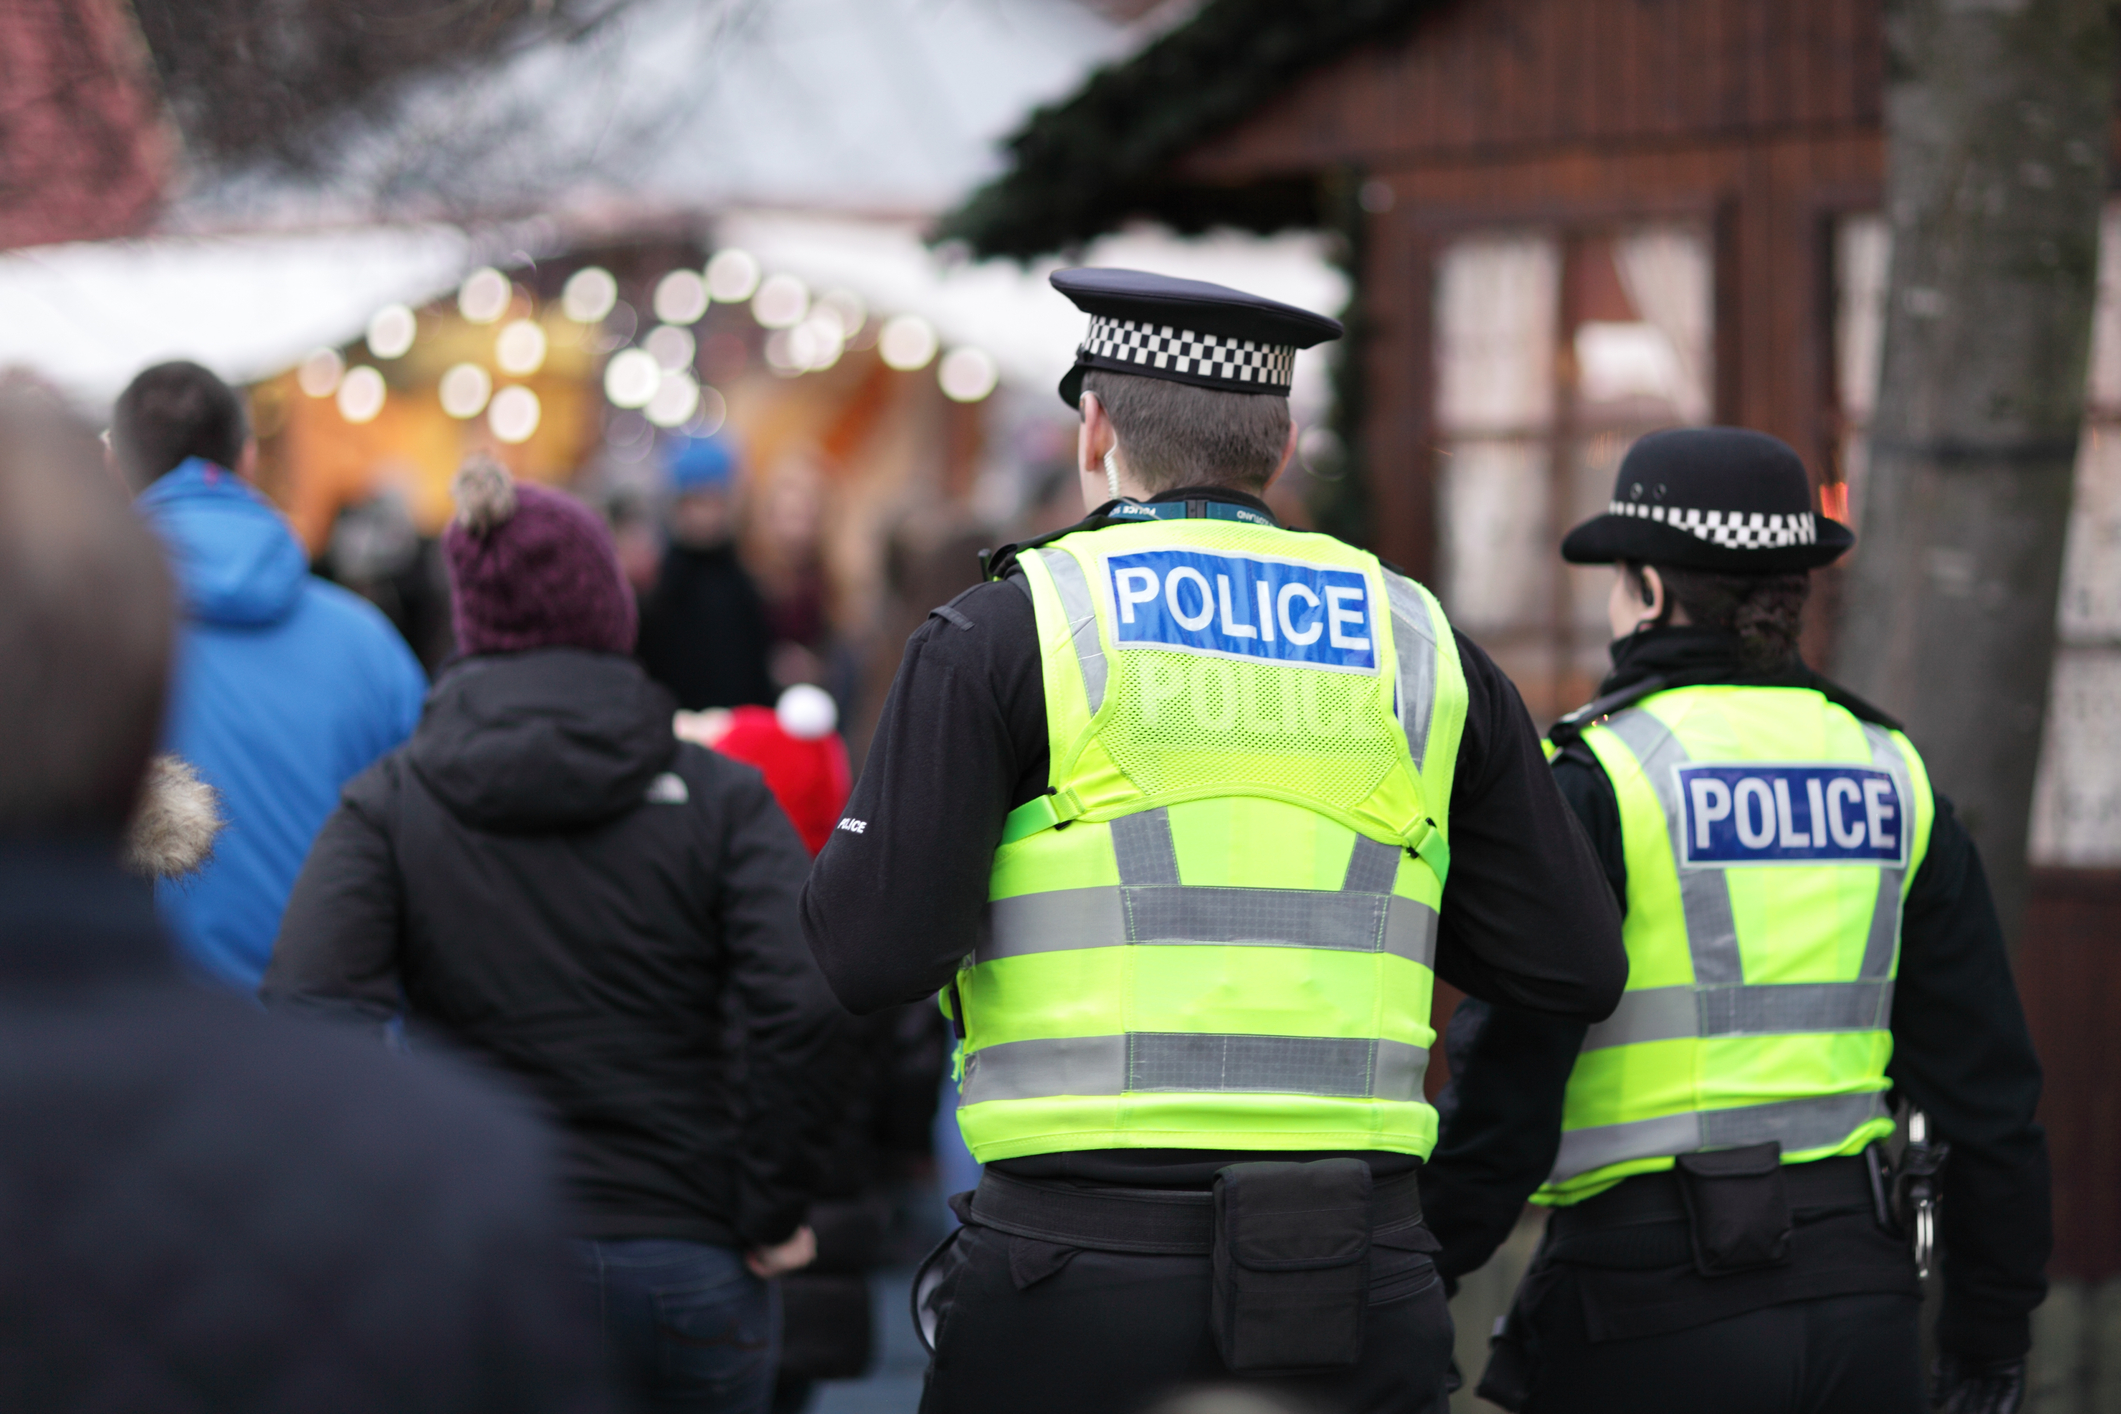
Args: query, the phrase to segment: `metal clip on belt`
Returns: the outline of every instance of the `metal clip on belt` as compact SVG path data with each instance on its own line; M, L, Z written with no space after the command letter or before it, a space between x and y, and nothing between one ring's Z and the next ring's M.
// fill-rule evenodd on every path
M1088 1189L1020 1179L990 1169L984 1172L970 1202L972 1222L998 1231L1071 1247L1142 1254L1208 1256L1215 1246L1213 1195L1207 1191L1146 1189ZM1372 1233L1382 1235L1417 1226L1422 1218L1417 1177L1411 1174L1377 1183L1371 1194Z

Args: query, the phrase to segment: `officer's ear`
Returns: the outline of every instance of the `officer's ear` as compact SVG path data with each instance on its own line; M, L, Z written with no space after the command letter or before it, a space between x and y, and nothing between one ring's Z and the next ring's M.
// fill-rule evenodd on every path
M1297 453L1301 429L1296 420L1291 417L1288 432L1280 458L1274 470L1266 479L1261 488L1263 492L1280 478L1291 464Z
M1644 608L1643 620L1644 626L1653 626L1662 622L1665 617L1668 604L1666 586L1659 571L1652 565L1629 562L1626 566L1626 571L1633 585L1638 600Z
M1083 420L1078 432L1078 472L1086 511L1094 509L1115 496L1106 469L1107 459L1117 446L1116 431L1096 394L1085 391L1077 403Z

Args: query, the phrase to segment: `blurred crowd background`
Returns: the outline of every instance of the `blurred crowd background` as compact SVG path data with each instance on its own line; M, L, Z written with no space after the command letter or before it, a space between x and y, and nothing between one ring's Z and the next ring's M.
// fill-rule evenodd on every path
M1170 25L1142 0L1023 0L965 5L809 0L479 7L480 24L455 23L427 6L287 7L269 24L249 8L139 5L38 3L0 20L10 52L34 56L93 95L66 123L110 160L105 171L48 172L52 202L0 215L0 244L40 247L0 258L0 363L51 381L93 414L146 362L191 356L246 387L260 445L259 484L286 512L320 572L377 602L432 671L452 652L437 537L449 515L448 480L468 453L488 451L518 476L570 489L609 516L644 609L643 658L691 710L767 702L794 683L821 685L835 698L856 767L906 633L978 575L977 551L1076 519L1072 417L1051 392L1080 337L1079 320L1044 284L1058 260L1003 267L923 243L935 214L996 167L995 142L1029 110ZM1321 238L1222 236L1198 251L1153 228L1100 241L1081 260L1186 269L1319 309L1344 305L1348 290ZM1308 369L1299 412L1321 423L1329 397L1323 369ZM133 234L146 207L148 231L127 242L41 244L111 228ZM1321 427L1308 450L1330 477L1334 439ZM1294 477L1282 509L1303 520L1307 485ZM127 61L145 43L151 76Z

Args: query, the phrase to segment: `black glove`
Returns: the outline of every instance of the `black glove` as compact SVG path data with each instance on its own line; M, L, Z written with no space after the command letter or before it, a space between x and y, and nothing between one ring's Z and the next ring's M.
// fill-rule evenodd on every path
M2017 1414L2024 1402L2026 1387L2026 1359L1980 1362L1966 1361L1947 1353L1937 1356L1929 1407L1947 1414Z

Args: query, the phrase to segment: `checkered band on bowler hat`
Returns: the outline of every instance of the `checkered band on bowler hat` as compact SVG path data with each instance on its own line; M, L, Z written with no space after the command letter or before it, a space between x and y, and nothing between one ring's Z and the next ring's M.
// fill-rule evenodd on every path
M1296 348L1292 345L1274 345L1129 320L1092 316L1089 332L1077 355L1146 371L1194 373L1229 384L1237 391L1288 393L1292 380Z
M1799 456L1786 444L1765 434L1737 428L1680 428L1651 433L1637 440L1622 461L1607 512L1574 528L1562 543L1563 558L1573 563L1659 563L1725 573L1782 573L1830 564L1855 543L1851 530L1814 509L1811 482Z
M1810 511L1791 514L1709 510L1651 505L1615 500L1609 504L1609 514L1642 517L1676 527L1721 547L1741 549L1776 548L1817 543L1817 517Z
M1091 317L1089 330L1059 391L1072 408L1079 403L1083 372L1098 368L1239 393L1289 394L1297 351L1342 335L1338 322L1296 307L1218 285L1132 270L1089 268L1058 271L1051 284Z

